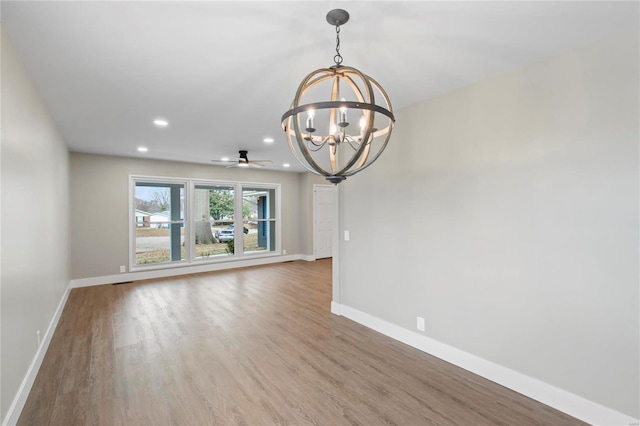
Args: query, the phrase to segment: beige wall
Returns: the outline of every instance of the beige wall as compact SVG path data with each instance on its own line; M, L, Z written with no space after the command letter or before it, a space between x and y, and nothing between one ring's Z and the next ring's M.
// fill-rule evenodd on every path
M638 150L639 132L638 33L634 32L397 111L397 126L389 147L376 164L340 185L341 229L351 231L351 242L340 242L340 303L414 331L417 316L424 316L429 337L636 418L640 417L639 330Z
M69 218L68 214L69 194L68 151L46 109L31 84L7 36L1 31L1 102L2 106L1 129L1 192L1 382L0 417L4 418L37 351L37 329L43 337L69 282Z
M282 247L289 255L298 254L309 255L307 240L312 230L301 225L308 220L307 194L312 180L307 174L237 169L185 163L76 153L71 153L71 253L73 261L71 272L71 279L99 277L119 274L119 265L128 265L129 187L129 175L137 175L222 180L280 184L282 204Z

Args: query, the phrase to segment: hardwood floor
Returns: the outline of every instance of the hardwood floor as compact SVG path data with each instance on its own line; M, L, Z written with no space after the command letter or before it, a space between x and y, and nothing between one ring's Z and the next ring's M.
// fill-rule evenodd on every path
M72 290L40 371L19 420L19 425L188 425L233 424L256 425L285 424L344 425L572 425L583 423L562 413L452 365L375 332L349 320L330 314L331 288L331 260L302 261L114 285L81 288Z

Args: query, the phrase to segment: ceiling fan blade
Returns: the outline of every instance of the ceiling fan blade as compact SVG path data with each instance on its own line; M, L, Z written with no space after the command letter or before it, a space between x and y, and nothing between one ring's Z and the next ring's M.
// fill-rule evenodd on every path
M227 168L241 167L245 167L262 168L267 164L271 164L274 162L271 160L250 160L247 155L247 151L243 150L239 152L240 156L231 160L224 161L222 160L211 160L212 163L223 165L227 165Z

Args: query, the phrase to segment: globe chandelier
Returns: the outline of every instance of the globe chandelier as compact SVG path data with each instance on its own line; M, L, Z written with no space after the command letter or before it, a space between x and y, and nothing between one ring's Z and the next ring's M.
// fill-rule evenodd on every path
M291 149L298 162L311 172L325 176L332 184L337 184L370 166L381 154L388 143L395 121L390 101L384 89L373 79L355 68L342 65L343 58L340 53L340 26L345 24L349 19L348 11L336 9L329 12L326 17L328 23L336 28L336 53L334 57L335 64L328 68L320 68L307 75L300 84L289 110L283 114L281 121ZM383 102L377 105L376 100Z

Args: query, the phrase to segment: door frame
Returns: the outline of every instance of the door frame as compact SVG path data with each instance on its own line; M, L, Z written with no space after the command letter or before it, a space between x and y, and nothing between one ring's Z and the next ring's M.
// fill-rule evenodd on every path
M316 187L328 187L332 189L333 195L333 210L332 214L333 218L332 257L332 290L331 313L340 316L341 314L341 297L340 274L340 212L339 206L341 195L340 187L336 185L329 185L313 184L313 197L312 206L313 222L312 235L314 251L315 253L315 191Z

